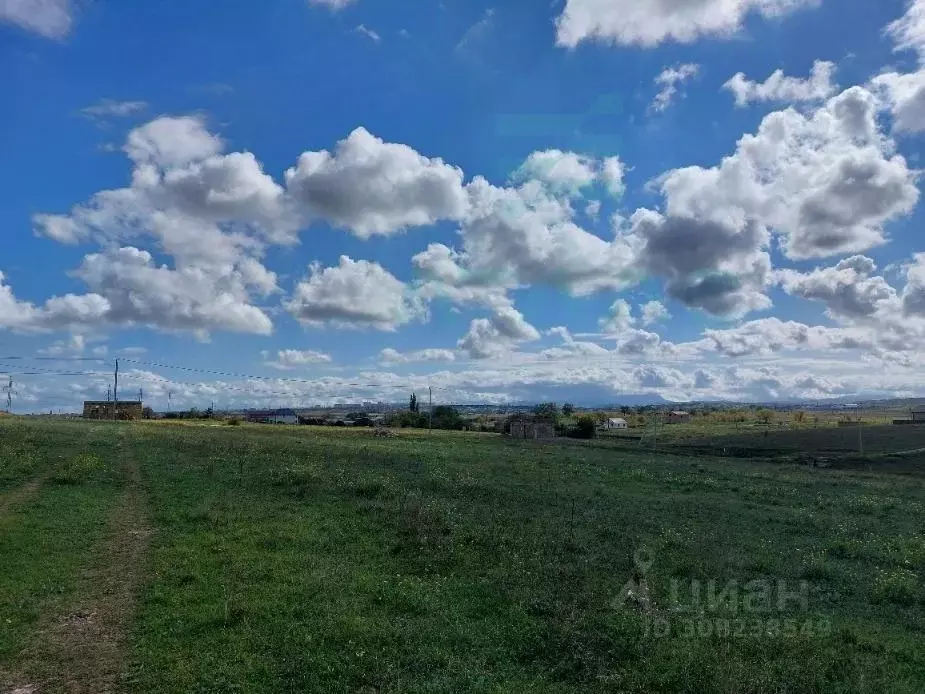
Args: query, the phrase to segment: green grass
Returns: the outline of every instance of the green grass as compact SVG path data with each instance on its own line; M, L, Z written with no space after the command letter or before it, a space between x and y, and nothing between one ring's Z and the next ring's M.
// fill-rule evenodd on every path
M79 482L45 485L36 499L2 528L21 534L16 544L0 544L0 565L19 550L19 571L2 585L36 616L49 608L49 600L31 600L28 578L53 563L41 545L55 536L52 515L71 513L98 518L111 497L105 445L121 443L141 466L152 529L146 579L131 626L125 664L127 689L140 692L445 691L523 692L650 691L802 692L807 691L919 692L925 688L925 487L921 474L816 469L761 461L658 455L605 442L516 443L488 434L405 432L393 439L376 439L368 431L283 427L212 427L133 423L65 424L1 422L0 433L9 446L27 443L42 458L69 440L72 451L58 455ZM807 582L806 604L743 612L728 604L686 613L693 585L737 586L740 609L746 583L757 580ZM100 539L87 532L80 545L61 549L71 559L57 568L64 585ZM649 598L622 599L629 583L648 586ZM652 557L651 564L633 561L641 547ZM33 619L22 619L15 645ZM672 585L680 589L680 605L672 600Z
M0 516L0 665L15 663L20 652L30 645L32 635L45 614L64 609L75 598L78 575L102 538L106 516L114 500L118 483L114 458L116 451L111 431L101 435L97 430L85 426L61 425L54 427L35 427L17 422L3 421L0 427L3 442L0 446L0 477L6 485L0 499L11 501ZM35 493L12 500L16 485L44 478L62 483L50 482L36 489ZM96 462L91 469L80 462L90 458Z

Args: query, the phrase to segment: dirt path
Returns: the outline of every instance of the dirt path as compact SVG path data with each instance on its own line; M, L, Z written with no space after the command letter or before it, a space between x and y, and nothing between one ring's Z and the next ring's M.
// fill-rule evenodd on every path
M108 520L107 540L91 566L82 573L78 594L83 596L67 615L55 615L41 624L35 642L22 656L21 672L6 682L0 672L0 693L43 694L47 692L101 693L121 691L121 682L127 661L127 641L132 622L138 592L142 584L150 533L146 503L137 462L129 456L123 462L124 490Z
M14 511L19 507L27 503L36 496L48 477L48 472L27 482L21 486L8 492L0 498L0 523L4 520L8 514Z

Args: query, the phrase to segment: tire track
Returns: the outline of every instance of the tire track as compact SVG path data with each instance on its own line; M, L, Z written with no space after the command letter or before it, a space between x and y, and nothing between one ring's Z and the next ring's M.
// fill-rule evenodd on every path
M56 615L42 623L33 645L21 654L19 671L11 678L0 672L0 679L8 682L0 691L27 694L43 694L47 692L101 693L120 691L128 660L128 638L131 630L138 594L143 582L150 535L146 498L142 487L140 470L136 460L128 454L123 460L122 471L125 487L108 519L106 541L90 567L82 573L78 595L82 596L67 615Z

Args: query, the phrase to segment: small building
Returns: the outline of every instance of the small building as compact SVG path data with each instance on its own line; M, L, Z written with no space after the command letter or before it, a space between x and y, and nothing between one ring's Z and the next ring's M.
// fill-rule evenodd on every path
M626 420L622 418L609 418L604 426L608 430L628 429L628 424Z
M143 403L140 401L85 401L83 407L83 418L87 419L104 420L110 420L114 419L123 420L139 420L143 419Z
M684 423L690 422L692 418L691 414L685 411L676 410L668 413L667 423L671 424Z
M509 421L509 429L508 434L512 439L533 440L545 440L554 439L556 435L554 422L550 420L532 417L516 416Z
M291 425L300 423L299 417L292 409L283 409L260 411L247 411L245 417L247 421L252 423L275 424L287 424Z
M911 411L911 418L913 422L920 423L925 423L925 408L916 408Z

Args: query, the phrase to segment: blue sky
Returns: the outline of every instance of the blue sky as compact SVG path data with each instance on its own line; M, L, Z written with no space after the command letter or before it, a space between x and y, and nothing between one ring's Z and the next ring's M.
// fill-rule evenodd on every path
M607 0L393 3L352 0L158 4L53 1L0 4L0 84L9 106L0 112L2 152L0 344L7 355L30 358L0 364L16 378L19 409L74 408L81 398L104 394L113 358L127 359L126 388L144 387L154 405L212 399L230 405L392 399L433 384L448 401L658 397L680 400L720 397L745 400L870 395L916 395L917 353L925 344L925 276L919 200L921 133L925 128L925 2L842 0L702 0L668 4ZM290 380L257 380L159 367L153 363ZM87 372L82 376L24 375L28 367Z

